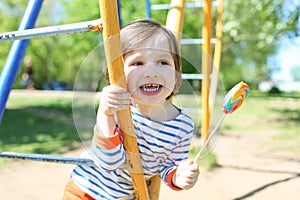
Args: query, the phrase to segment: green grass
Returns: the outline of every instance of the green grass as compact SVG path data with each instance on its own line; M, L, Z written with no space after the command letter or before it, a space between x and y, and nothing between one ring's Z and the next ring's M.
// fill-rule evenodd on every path
M0 151L9 151L29 153L54 154L59 154L81 146L81 139L86 138L91 138L92 133L88 129L83 131L79 138L74 122L72 110L72 98L68 97L17 97L11 96L7 104L7 108L4 114L0 128ZM242 135L245 131L249 132L254 131L263 134L271 134L271 138L266 143L279 149L283 149L288 152L299 152L300 136L300 94L283 94L283 98L279 96L271 97L261 94L253 93L244 103L241 108L234 113L228 116L225 120L223 132L238 134ZM182 95L180 98L180 107L200 108L197 101L191 100L190 95ZM208 165L205 168L209 169L216 164L217 159L213 153L209 153L202 161L201 165ZM200 128L200 119L198 115L192 113L192 117L195 119L197 128ZM191 157L195 149L200 147L193 146L191 152ZM86 110L84 102L79 109ZM82 111L83 119L85 113ZM221 108L215 107L216 110ZM215 116L217 119L220 115Z
M80 144L80 140L77 134L77 131L74 125L72 113L72 98L52 97L48 98L42 97L16 97L14 98L10 98L7 104L7 108L3 117L0 129L0 147L1 151L9 151L29 153L54 154L62 153L78 147Z
M242 136L244 132L253 132L261 134L267 140L258 140L263 148L267 148L273 151L278 151L288 153L300 153L300 147L299 149L300 139L300 98L299 94L284 94L281 96L269 96L252 94L244 103L241 108L231 115L226 118L223 132L231 133Z
M226 116L222 132L225 134L231 134L241 136L246 132L251 133L258 133L268 139L262 140L258 139L262 148L267 148L273 151L278 151L288 153L300 153L300 147L299 149L300 139L300 93L284 93L280 95L269 96L263 93L259 93L254 91L250 95L245 101L241 107L232 114ZM190 108L193 103L187 95L180 101L187 103ZM221 114L217 113L212 116L213 120L217 121ZM220 109L221 105L215 105L215 110ZM199 120L199 117L191 115L195 120ZM214 157L212 160L207 163L214 163ZM197 125L201 124L196 121ZM258 138L253 138L254 140Z
M231 130L235 129L243 131L250 130L256 131L267 130L275 130L280 132L284 135L286 131L299 132L300 124L299 125L300 117L300 103L299 105L300 98L273 97L250 96L244 103L241 108L231 115L230 114L227 118L225 127L227 130Z

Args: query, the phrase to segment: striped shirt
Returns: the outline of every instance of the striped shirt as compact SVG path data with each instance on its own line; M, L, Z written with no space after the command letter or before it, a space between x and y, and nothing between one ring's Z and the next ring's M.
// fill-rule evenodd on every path
M176 168L180 161L187 159L190 145L194 130L194 123L191 117L182 111L177 117L172 120L163 122L154 121L149 118L144 116L131 107L133 123L141 157L143 167L146 180L159 173L162 179L166 184L170 185L170 180L167 179L167 175ZM126 153L123 147L122 142L114 148L106 150L94 144L92 146L89 155L99 167L77 166L72 172L71 177L75 183L85 192L96 199L135 199L134 190L130 173L124 167L126 160Z

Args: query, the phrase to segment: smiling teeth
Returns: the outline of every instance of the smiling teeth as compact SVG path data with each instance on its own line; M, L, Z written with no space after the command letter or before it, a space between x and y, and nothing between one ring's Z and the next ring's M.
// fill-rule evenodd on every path
M143 91L148 92L155 92L159 90L160 85L156 84L147 84L142 86Z

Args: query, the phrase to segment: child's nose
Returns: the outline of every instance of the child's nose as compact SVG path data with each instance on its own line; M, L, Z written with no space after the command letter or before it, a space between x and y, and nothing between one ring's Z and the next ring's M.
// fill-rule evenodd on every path
M145 67L144 70L144 76L147 77L157 77L159 76L158 69L158 68L155 63L151 62L152 63L148 63L143 67Z

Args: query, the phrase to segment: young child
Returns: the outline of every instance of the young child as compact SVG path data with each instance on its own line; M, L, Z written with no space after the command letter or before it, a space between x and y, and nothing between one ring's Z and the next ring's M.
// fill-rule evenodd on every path
M91 156L98 167L78 166L74 169L65 190L64 199L135 199L134 190L130 174L126 168L126 153L123 147L115 116L115 112L130 107L145 176L147 180L158 173L162 180L174 190L189 189L195 185L199 174L199 166L192 160L187 160L188 153L194 130L194 123L191 117L167 100L177 91L181 83L181 59L175 37L170 31L154 20L144 19L129 24L121 30L121 37L124 65L124 69L127 85L127 90L113 85L106 86L102 91L100 104L98 110L91 152Z

